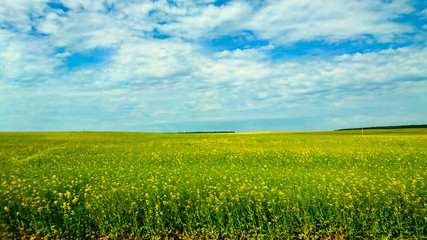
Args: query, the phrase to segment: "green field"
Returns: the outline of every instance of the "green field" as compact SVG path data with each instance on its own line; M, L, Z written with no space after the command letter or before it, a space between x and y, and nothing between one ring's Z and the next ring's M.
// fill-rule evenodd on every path
M150 239L171 237L175 238L232 239L288 239L344 238L355 239L402 238L427 239L427 190L426 186L427 164L427 129L394 129L390 130L364 130L364 136L358 131L289 133L207 134L172 134L85 132L57 133L0 133L0 239L27 237L75 239L122 238Z

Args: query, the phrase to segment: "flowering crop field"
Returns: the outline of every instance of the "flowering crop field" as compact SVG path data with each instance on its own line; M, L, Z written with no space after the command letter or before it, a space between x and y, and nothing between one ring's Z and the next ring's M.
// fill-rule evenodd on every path
M401 129L397 130L365 130L363 137L360 131L289 133L173 134L89 132L51 133L0 133L0 238L7 239L21 238L106 239L163 239L167 238L184 239L192 238L215 239L296 239L359 238L363 239L398 238L425 239L427 235L427 190L426 186L427 164L427 129Z

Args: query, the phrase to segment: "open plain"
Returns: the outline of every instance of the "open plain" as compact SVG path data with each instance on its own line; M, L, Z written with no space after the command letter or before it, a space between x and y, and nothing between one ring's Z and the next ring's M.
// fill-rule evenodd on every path
M0 133L0 238L76 238L151 239L155 238L250 239L284 239L349 238L353 239L404 238L422 239L427 237L427 190L426 186L427 164L427 129L365 130L363 137L360 131L313 132L295 133L241 133L192 134L96 132L26 133Z

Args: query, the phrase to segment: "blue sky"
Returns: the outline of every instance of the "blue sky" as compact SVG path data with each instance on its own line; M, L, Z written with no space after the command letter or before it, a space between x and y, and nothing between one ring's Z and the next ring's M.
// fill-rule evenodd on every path
M80 0L67 1L53 0L16 0L0 2L0 131L140 131L144 132L183 131L307 131L383 125L427 124L427 5L425 1L341 0L314 1L304 0L226 0L177 1L167 0L150 1Z

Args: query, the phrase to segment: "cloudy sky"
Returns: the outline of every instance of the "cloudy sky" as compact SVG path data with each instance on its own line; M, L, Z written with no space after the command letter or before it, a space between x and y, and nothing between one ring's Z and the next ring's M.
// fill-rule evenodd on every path
M427 5L425 1L385 0L246 0L197 0L160 0L156 1L80 0L59 1L31 0L1 0L0 5L0 131L62 131L73 130L162 132L167 131L208 131L223 130L246 131L290 131L331 130L340 128L384 125L421 124L427 122Z

